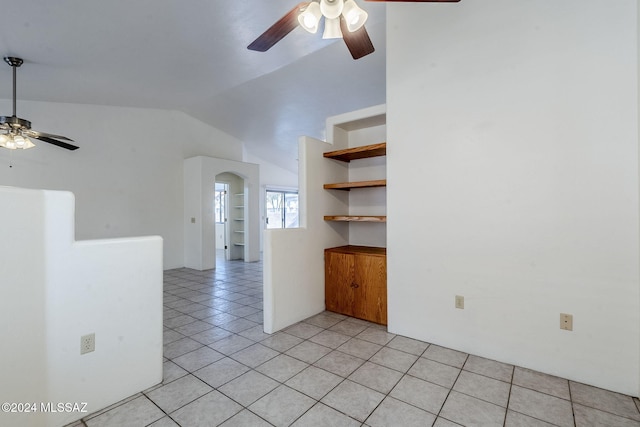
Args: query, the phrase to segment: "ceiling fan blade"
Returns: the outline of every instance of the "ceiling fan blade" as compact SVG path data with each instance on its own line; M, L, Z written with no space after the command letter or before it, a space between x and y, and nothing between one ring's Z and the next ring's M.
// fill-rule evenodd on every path
M250 50L264 52L268 50L298 26L298 16L311 2L302 2L297 5L250 44L247 48Z
M30 137L38 138L36 137L42 136L50 138L60 139L63 140L73 142L73 140L64 136L52 134L30 130L26 132Z
M369 36L364 26L353 32L349 32L344 17L340 17L341 30L343 35L343 39L353 58L355 60L359 59L369 54L373 53L375 49Z
M458 2L461 0L367 0L365 1L380 2Z
M68 150L75 150L79 148L79 147L54 139L48 137L41 134L37 136L34 135L33 138L37 139L41 141L49 143Z

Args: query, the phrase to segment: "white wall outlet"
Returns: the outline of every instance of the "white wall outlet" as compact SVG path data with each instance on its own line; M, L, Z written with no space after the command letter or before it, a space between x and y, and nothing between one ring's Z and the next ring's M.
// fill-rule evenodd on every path
M81 337L81 342L80 355L95 351L95 335L94 333L82 336Z
M455 298L455 308L460 309L464 309L464 296L456 295Z
M571 331L573 330L573 317L571 314L561 313L560 316L560 329Z

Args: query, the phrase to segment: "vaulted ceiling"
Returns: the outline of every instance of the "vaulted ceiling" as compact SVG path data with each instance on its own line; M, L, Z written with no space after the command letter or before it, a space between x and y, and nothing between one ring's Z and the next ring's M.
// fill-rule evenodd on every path
M246 46L296 4L299 0L108 0L18 0L3 3L0 30L0 56L18 56L26 60L18 73L18 102L25 100L169 109L182 111L240 139L249 151L260 157L293 171L297 170L297 141L300 134L323 138L325 117L385 102L385 3L359 2L370 14L366 27L377 51L354 62L342 40L323 40L320 33L313 35L298 28L265 54L247 50ZM11 67L0 63L0 98L11 98ZM56 129L57 133L69 133L64 129Z

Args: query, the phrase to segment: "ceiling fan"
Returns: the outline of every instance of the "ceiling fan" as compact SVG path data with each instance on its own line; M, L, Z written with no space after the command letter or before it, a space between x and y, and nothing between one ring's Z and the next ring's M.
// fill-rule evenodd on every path
M11 149L27 149L35 146L30 139L31 138L55 145L70 150L76 150L78 147L59 140L74 142L72 140L63 136L57 135L31 130L31 122L16 116L16 71L23 63L23 59L15 57L4 57L4 61L10 65L13 69L13 112L12 116L0 116L0 147Z
M299 3L249 45L247 49L263 52L267 51L299 25L310 33L316 33L322 16L324 17L325 26L323 38L342 38L354 59L359 59L371 53L375 50L364 25L368 15L365 11L358 7L354 0L313 0ZM461 0L368 0L366 1L389 2L457 2Z

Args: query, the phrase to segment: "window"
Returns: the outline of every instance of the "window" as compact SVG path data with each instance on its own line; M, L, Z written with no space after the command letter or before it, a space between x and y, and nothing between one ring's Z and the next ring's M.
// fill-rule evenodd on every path
M266 213L266 227L270 229L275 228L295 228L299 227L298 207L298 193L291 191L285 191L267 190L265 203Z
M225 200L226 190L222 189L223 190L216 189L215 192L215 211L214 209L215 221L217 223L225 223Z

